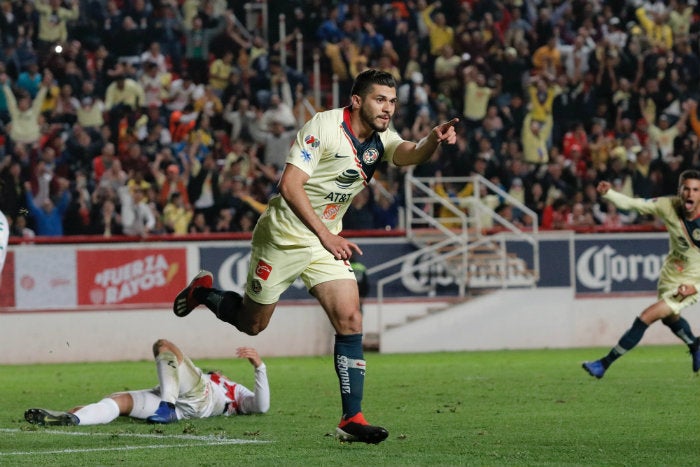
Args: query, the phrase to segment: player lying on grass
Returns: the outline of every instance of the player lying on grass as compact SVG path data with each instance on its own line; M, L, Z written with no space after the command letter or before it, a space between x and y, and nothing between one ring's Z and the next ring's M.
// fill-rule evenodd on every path
M686 170L679 175L678 195L651 199L630 198L611 189L610 182L603 181L598 184L597 191L620 209L637 211L642 214L653 214L661 220L668 230L670 250L663 264L657 284L657 301L644 310L606 356L598 360L585 362L581 365L591 376L602 378L611 364L640 342L647 328L659 319L688 346L692 359L692 370L697 373L700 369L700 341L693 333L689 324L681 315L681 311L697 302L700 288L700 170Z
M236 350L237 357L248 359L254 368L255 376L255 387L252 391L217 372L203 373L174 343L160 338L153 346L157 372L160 386L150 389L114 393L98 402L64 412L35 408L28 409L25 413L25 418L29 423L43 425L92 425L109 423L121 415L161 424L176 422L181 419L203 418L222 415L266 413L270 405L270 393L265 365L254 348L241 347Z

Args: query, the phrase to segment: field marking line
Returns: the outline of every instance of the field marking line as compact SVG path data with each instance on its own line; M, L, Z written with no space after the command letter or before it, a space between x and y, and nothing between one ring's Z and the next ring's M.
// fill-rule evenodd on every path
M155 439L171 439L176 440L199 441L195 443L189 443L182 445L171 444L94 448L50 450L26 451L0 452L0 456L25 455L48 454L69 454L91 452L123 451L143 449L154 449L186 447L228 445L245 444L260 444L269 443L272 441L237 439L231 439L213 435L202 436L190 435L165 435L130 433L96 433L74 432L55 430L29 431L17 429L0 429L0 432L8 433L27 434L35 434L42 433L63 435L70 436L84 436L125 437Z

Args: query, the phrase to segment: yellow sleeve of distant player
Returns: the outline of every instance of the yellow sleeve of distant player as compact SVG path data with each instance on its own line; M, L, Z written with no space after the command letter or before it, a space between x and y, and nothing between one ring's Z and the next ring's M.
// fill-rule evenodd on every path
M642 199L644 198L631 198L625 195L611 189L602 197L612 202L617 208L625 210L634 210L641 214L646 214L659 215L670 201L666 198Z

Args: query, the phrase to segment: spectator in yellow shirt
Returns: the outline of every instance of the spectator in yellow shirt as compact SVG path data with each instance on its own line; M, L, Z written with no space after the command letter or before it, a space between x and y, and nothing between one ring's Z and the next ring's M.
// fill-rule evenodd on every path
M454 45L454 29L447 24L445 15L442 11L435 12L435 10L441 6L441 2L437 1L427 6L421 13L424 22L428 29L430 44L430 53L434 58L440 55L445 45Z
M644 30L651 44L656 47L660 47L670 51L673 47L673 33L671 27L668 23L668 14L665 7L662 4L658 3L652 7L651 11L647 11L643 6L636 9L635 12L637 19Z
M552 131L553 119L551 114L548 114L544 122L533 119L532 113L528 113L524 120L521 135L521 140L523 147L523 157L526 162L539 165L549 163L548 141Z
M474 66L468 66L463 70L464 94L463 113L467 127L473 130L481 126L481 122L487 113L489 102L495 91L488 86L485 75Z
M18 101L8 83L8 76L4 73L0 74L0 85L2 85L10 116L9 131L9 135L12 140L17 143L24 143L32 145L37 143L41 135L41 129L39 120L41 117L41 110L47 91L53 80L53 75L48 69L43 73L42 83L36 97L33 101L28 93L20 95Z
M59 43L65 43L68 37L67 26L67 22L79 19L79 0L70 0L70 8L63 7L62 0L39 0L35 3L35 7L39 15L38 40L38 50L40 59L46 56L51 47Z
M557 76L561 69L561 53L557 47L557 38L553 35L545 44L536 49L532 56L532 61L533 67L536 71L548 73L553 76Z
M180 193L179 192L175 192L170 195L170 200L163 209L163 223L167 231L176 234L184 234L188 233L188 226L193 217L194 213L193 209L189 206L186 206Z
M233 70L233 62L234 54L230 49L224 52L223 56L214 60L209 67L209 84L214 93L220 98L229 81L229 76Z

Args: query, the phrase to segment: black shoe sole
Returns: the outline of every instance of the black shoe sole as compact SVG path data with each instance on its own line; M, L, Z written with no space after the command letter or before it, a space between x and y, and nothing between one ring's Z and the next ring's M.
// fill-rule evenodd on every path
M78 425L78 418L73 414L65 412L51 412L43 409L33 408L25 411L24 417L27 422L38 425L47 426L73 426Z
M377 444L385 440L389 434L387 430L381 427L353 424L348 425L358 425L353 427L347 425L343 428L338 427L336 430L336 435L341 441L348 442L361 442L369 444ZM356 431L356 433L351 433L351 431Z

